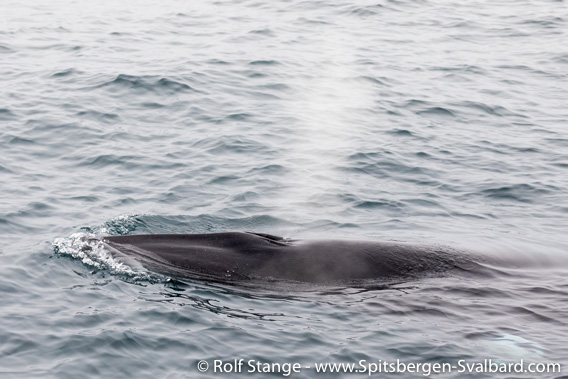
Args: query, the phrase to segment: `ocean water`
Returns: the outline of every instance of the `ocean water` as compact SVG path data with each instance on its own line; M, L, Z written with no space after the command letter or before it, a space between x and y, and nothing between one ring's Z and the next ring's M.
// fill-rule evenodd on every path
M248 377L252 373L213 373L213 361L241 359L311 366L289 377L366 377L368 373L316 373L313 364L397 361L426 363L493 360L503 362L557 362L564 373L445 373L430 377L474 378L515 377L558 378L568 374L568 6L562 1L349 0L327 1L275 1L233 0L193 2L177 0L124 2L56 0L48 2L3 0L0 6L0 377L110 378ZM254 231L296 238L333 238L438 244L510 259L490 277L475 278L450 275L366 288L338 285L267 291L165 277L118 261L101 248L82 251L83 237L149 233L202 233L225 231ZM407 373L372 376L418 378L426 375ZM197 370L200 359L211 364L207 373Z

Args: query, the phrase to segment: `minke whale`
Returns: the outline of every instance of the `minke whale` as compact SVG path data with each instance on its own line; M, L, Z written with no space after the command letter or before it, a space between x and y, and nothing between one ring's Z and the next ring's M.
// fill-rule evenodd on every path
M204 234L167 234L112 236L103 237L102 241L113 256L133 258L147 269L163 274L192 279L207 279L226 281L264 279L314 283L326 283L368 280L398 280L432 276L441 276L452 272L473 273L482 271L483 265L470 253L443 246L427 246L390 242L335 240L293 240L267 234L243 232Z

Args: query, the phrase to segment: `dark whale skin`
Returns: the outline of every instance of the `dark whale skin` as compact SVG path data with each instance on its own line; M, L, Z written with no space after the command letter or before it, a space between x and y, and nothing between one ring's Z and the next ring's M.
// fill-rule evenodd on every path
M292 240L265 234L241 232L204 234L158 234L103 237L103 241L112 254L133 257L148 269L159 273L189 278L244 279L276 279L312 283L325 283L377 279L404 279L425 276L440 276L449 272L474 272L481 267L471 254L447 247L414 245L402 243L340 240Z

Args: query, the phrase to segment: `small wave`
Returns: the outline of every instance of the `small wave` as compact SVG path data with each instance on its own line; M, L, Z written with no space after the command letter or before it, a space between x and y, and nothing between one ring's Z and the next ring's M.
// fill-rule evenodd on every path
M107 88L114 92L131 91L142 93L149 93L147 92L163 95L175 95L175 94L195 91L192 87L185 83L164 77L154 76L139 76L120 74L112 80L108 81L97 86L94 88Z
M532 203L534 199L549 192L547 189L539 188L529 184L514 184L516 185L498 187L486 189L480 192L486 197L501 200L511 200L526 203Z
M404 129L395 129L387 132L389 134L397 136L413 136L413 134L411 131Z
M231 63L224 60L216 59L210 59L206 62L209 64L222 65L230 65Z
M100 168L112 165L117 165L122 166L126 165L130 163L130 161L135 161L137 157L124 155L125 156L119 156L112 154L105 154L94 157L90 157L85 159L77 164L78 167L85 167Z
M121 120L118 114L113 113L109 113L101 112L93 110L85 110L77 113L76 115L81 118L91 119L102 123L109 124L115 123Z
M238 194L233 196L232 201L237 202L249 202L259 198L259 196L258 192L252 191L246 191L246 192Z
M71 68L70 69L59 71L51 75L52 78L57 78L66 77L74 74L78 74L81 72L75 69Z
M522 25L532 25L543 28L547 29L551 29L561 27L565 24L566 20L561 17L555 16L544 16L546 17L541 17L537 19L525 20L520 23Z
M389 81L389 79L384 77L376 77L365 75L361 75L353 78L355 79L355 80L367 82L378 85L379 86L387 86L387 81Z
M410 110L416 114L428 119L441 120L446 120L450 118L456 118L457 116L455 110L451 109L444 104L444 107L440 104L416 99L412 99L396 105L398 109L399 108Z
M250 114L246 113L235 113L227 116L226 116L224 120L245 121L246 121L252 117Z
M509 116L526 117L526 116L511 111L501 106L496 105L492 106L483 103L471 101L463 101L463 102L452 104L457 107L461 107L465 109L477 111L478 110L483 112L488 115L493 116Z
M331 23L323 20L308 19L304 17L299 17L296 21L300 23L304 23L314 25L328 25Z
M209 181L208 184L222 184L220 185L230 184L240 179L240 177L235 175L224 175L226 176L222 176L216 177Z
M140 104L143 108L152 109L157 109L164 108L165 106L165 105L160 103L154 102L144 102Z
M0 45L0 53L10 53L14 51L10 48L4 45Z
M280 82L281 83L273 83L261 85L256 88L262 89L275 90L275 91L282 92L290 90L291 88L290 86Z
M389 209L395 211L400 211L404 206L404 204L395 201L391 201L385 200L386 201L376 200L374 201L368 200L364 201L359 201L354 207L354 208L371 210L376 209Z
M274 34L274 33L271 29L265 28L265 29L250 30L249 34L261 35L268 36L273 36Z
M366 17L378 15L381 12L385 10L384 6L380 4L373 4L375 5L363 6L364 7L356 6L350 6L346 11L346 13L352 15L362 17Z
M284 166L277 164L269 164L271 165L267 165L260 167L255 167L251 169L246 173L248 174L267 175L283 175L289 171Z
M13 171L6 167L0 164L0 173L13 173Z
M447 117L456 117L454 113L448 109L443 107L432 107L416 112L416 113L422 116L426 116Z
M33 145L37 143L29 139L23 138L16 136L12 136L7 142L7 144L14 145Z
M466 73L482 75L487 75L487 71L483 68L479 66L467 64L456 64L458 65L446 66L436 66L431 68L431 70L438 71L451 72Z
M239 154L244 154L248 155L257 152L261 152L268 156L268 155L272 155L273 151L269 147L262 143L252 139L224 137L222 138L207 138L198 141L193 144L193 148L199 148L210 154L226 154L230 153Z
M3 236L16 235L20 234L23 235L27 235L33 232L37 232L39 228L32 227L24 222L20 222L16 221L16 214L10 214L5 217L0 217L0 232Z
M568 63L568 54L559 54L553 58L554 61L560 63L564 63L564 64Z
M274 60L257 60L249 62L249 65L270 65L270 66L282 64L278 61Z
M15 118L15 114L9 109L5 108L0 108L0 120L9 120Z

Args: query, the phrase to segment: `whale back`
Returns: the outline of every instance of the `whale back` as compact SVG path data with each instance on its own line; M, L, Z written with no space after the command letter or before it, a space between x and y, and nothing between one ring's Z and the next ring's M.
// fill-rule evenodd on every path
M365 241L317 240L291 240L266 234L244 233L236 233L135 235L105 237L104 241L113 253L133 257L147 268L161 273L185 277L200 277L232 280L253 279L278 279L314 283L375 279L396 279L417 277L426 275L437 276L454 270L471 271L478 265L465 253L446 247L430 247L400 243Z

